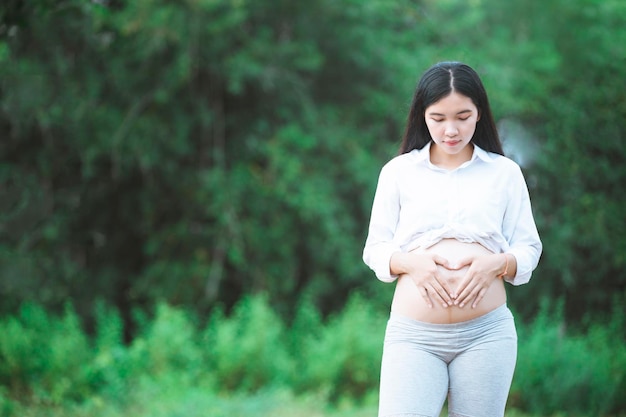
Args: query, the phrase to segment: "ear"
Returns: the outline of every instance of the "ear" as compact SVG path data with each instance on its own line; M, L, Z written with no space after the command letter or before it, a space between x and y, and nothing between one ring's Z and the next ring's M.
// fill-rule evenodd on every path
M481 117L481 113L480 109L477 109L477 122L479 121Z

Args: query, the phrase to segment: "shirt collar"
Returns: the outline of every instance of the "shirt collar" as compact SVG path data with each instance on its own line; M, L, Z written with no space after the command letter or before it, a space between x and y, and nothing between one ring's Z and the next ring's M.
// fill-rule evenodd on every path
M472 163L478 158L485 162L492 162L494 159L492 155L475 144L473 144L474 148L472 156L470 160L462 165L466 165ZM430 162L429 155L430 157L430 149L432 142L431 140L429 143L425 145L422 149L418 150L416 149L411 152L415 154L414 155L416 162L421 163L426 162L426 163Z
M475 144L474 145L474 150L471 161L472 160L473 160L477 157L484 161L485 162L491 162L495 159L494 158L490 153L484 150Z

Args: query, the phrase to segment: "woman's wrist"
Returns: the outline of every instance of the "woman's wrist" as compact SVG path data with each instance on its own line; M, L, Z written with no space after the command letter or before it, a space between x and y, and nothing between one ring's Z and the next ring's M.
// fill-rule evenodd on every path
M509 256L505 253L503 253L504 259L504 265L503 269L501 273L497 275L498 278L502 278L503 279L507 276L509 268Z
M422 254L418 254L414 252L396 252L392 254L390 261L390 270L394 275L410 274L416 270L416 268L422 268L424 260L422 258L426 257L430 259L431 257L427 255Z
M407 252L396 252L391 255L390 262L390 270L392 274L396 275L400 275L404 274L408 272L408 267L409 263L407 261Z

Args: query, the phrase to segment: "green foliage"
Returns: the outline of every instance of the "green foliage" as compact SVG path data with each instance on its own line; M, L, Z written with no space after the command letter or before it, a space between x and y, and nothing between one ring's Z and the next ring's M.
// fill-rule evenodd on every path
M27 398L32 397L47 403L59 404L65 400L82 400L89 394L89 369L83 366L91 360L88 340L80 325L78 316L71 308L67 308L63 317L54 320L40 307L28 304L21 307L18 317L10 317L0 322L0 380L2 385L10 387L14 394Z
M161 301L194 307L194 314L206 315L219 303L230 309L243 297L263 292L280 317L292 319L300 294L306 294L324 316L341 310L347 296L357 289L380 300L387 295L360 260L377 173L384 162L394 155L415 82L423 70L437 60L465 60L482 74L508 150L525 168L545 252L532 283L509 293L523 318L532 319L542 299L563 296L566 322L583 324L588 316L607 317L614 299L623 304L626 293L626 229L623 185L626 181L625 104L623 89L626 31L626 8L621 0L437 1L229 1L137 1L31 0L0 3L0 253L0 290L3 312L14 313L23 302L35 302L58 311L70 299L80 317L94 322L93 301L101 298L118 309L129 341L136 336L130 314L135 307L150 309ZM100 354L104 364L120 355L119 345ZM115 378L100 368L98 378Z
M399 114L389 92L403 90L398 72L414 75L416 63L408 59L413 22L398 23L395 17L411 9L409 1L392 5L383 1L357 2L341 5L323 1L294 4L282 2L184 2L142 1L123 4L69 0L61 8L39 0L20 7L12 3L1 5L3 58L0 110L0 122L8 133L0 145L3 156L3 203L8 207L0 247L7 255L0 264L8 294L19 300L31 298L52 306L68 298L87 304L97 295L117 304L126 319L133 305L164 299L196 305L205 312L220 298L232 306L242 295L264 290L289 311L288 299L306 288L331 309L338 308L337 288L344 295L359 281L366 267L353 258L360 251L376 170L388 153L385 141L397 137ZM336 253L350 254L337 262Z
M5 417L9 417L17 414L16 411L17 406L16 402L11 399L6 393L6 389L4 386L0 386L0 416Z
M104 398L115 398L122 402L126 396L126 392L133 378L138 372L133 372L136 367L134 359L131 355L129 349L123 344L123 323L119 314L115 309L106 307L101 301L96 307L96 329L93 339L93 356L89 365L91 376L90 382L94 391Z
M509 404L514 407L521 408L535 414L553 414L559 412L577 416L597 416L614 415L626 409L623 394L626 381L626 348L624 344L623 317L620 310L616 309L611 322L601 326L597 324L590 326L585 334L567 334L563 314L562 303L552 311L545 305L533 323L519 331L519 348L517 368L513 383Z
M264 297L244 298L238 303L231 317L225 318L219 309L212 315L210 324L204 332L203 345L208 351L208 362L212 375L218 383L218 390L225 392L234 391L254 392L266 386L287 384L291 377L292 359L288 354L284 324L270 307Z
M185 312L168 306L164 304L158 304L155 316L143 334L134 340L129 352L131 365L136 368L132 371L139 375L157 379L165 375L196 380L201 369L202 357L202 352L197 340L197 333L194 324Z
M0 411L6 417L44 415L105 417L117 415L158 416L180 415L245 415L253 410L263 415L298 415L297 407L285 409L278 404L292 404L297 397L301 408L323 415L337 409L375 408L386 314L376 310L371 302L355 294L340 312L324 321L311 302L302 303L290 327L280 319L266 297L249 297L239 302L229 315L216 310L204 325L183 309L161 303L141 327L138 337L129 345L122 343L121 319L115 310L99 305L95 315L98 319L94 334L87 337L71 307L62 315L49 314L35 305L24 305L17 316L7 316L0 322ZM562 306L551 311L546 306L530 325L518 324L519 344L518 363L509 401L512 416L528 411L534 415L618 416L625 406L622 394L626 381L626 355L623 317L620 310L615 308L611 322L591 324L585 334L564 327Z
M364 400L378 384L385 323L385 318L375 312L370 303L358 296L352 298L340 315L330 319L320 331L308 333L303 332L300 341L302 350L297 353L304 359L299 365L301 372L300 390L308 391L318 391L334 402L345 397L358 400Z
M626 249L626 225L623 214L626 202L621 191L626 180L626 148L622 139L625 135L626 105L618 74L623 69L619 63L624 61L626 53L622 46L626 40L626 8L623 2L587 0L580 2L555 1L551 6L569 27L585 27L586 36L579 33L573 36L565 25L543 25L544 21L555 14L546 10L543 3L525 21L529 26L528 40L534 51L547 38L551 56L544 71L538 73L534 82L539 88L527 89L521 96L536 103L537 111L526 110L520 115L534 136L542 145L530 177L535 186L533 201L546 251L536 275L543 278L543 282L520 292L520 298L564 297L566 318L577 321L589 315L609 312L613 296L623 301L625 294L626 278L623 273Z

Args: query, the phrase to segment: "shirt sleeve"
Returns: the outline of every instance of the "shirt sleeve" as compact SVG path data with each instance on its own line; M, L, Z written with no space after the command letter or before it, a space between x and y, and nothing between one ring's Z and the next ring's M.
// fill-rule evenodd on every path
M390 260L393 253L401 251L400 247L393 242L394 237L399 217L400 207L400 198L394 170L388 163L380 173L372 207L368 234L363 252L363 260L374 272L379 280L386 282L394 282L398 276L390 273Z
M542 252L542 246L532 212L531 204L527 185L520 168L518 166L511 181L511 191L509 203L506 210L503 223L503 234L510 247L505 251L515 256L517 263L517 272L515 277L505 279L513 285L521 285L526 283L530 280L532 272L537 266Z

